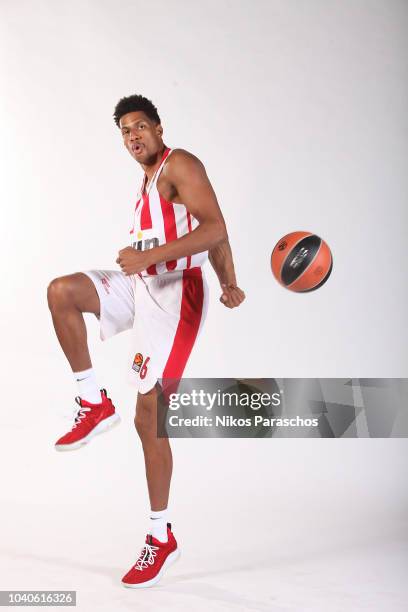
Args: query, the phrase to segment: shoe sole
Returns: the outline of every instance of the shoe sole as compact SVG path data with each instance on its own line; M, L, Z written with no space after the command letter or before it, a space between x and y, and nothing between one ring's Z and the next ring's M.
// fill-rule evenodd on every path
M168 556L162 567L156 576L150 580L142 583L138 583L134 584L126 583L122 581L122 585L127 588L137 589L138 588L148 588L153 586L159 582L162 577L164 572L174 563L179 559L181 553L179 547L175 551Z
M119 424L121 420L118 414L115 413L109 417L100 422L89 434L82 439L76 442L70 444L60 445L55 445L55 450L64 452L67 451L76 450L89 443L93 437L97 435L105 432L111 429L115 426Z

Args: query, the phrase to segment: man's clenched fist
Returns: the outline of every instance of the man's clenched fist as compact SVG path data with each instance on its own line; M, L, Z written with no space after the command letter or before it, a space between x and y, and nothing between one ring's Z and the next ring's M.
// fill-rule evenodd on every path
M120 266L125 275L131 275L139 273L146 270L152 264L150 251L140 251L129 246L119 251L118 257L116 261Z
M227 307L231 308L238 307L245 299L245 294L240 288L233 284L222 284L221 286L223 292L219 300Z

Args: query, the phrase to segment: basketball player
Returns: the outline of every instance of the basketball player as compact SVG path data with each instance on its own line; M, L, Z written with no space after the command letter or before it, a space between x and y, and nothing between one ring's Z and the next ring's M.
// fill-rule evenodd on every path
M127 329L134 329L134 358L129 370L138 391L136 407L135 426L142 443L151 508L149 532L139 558L122 580L124 586L135 588L151 586L159 580L165 570L180 554L168 520L167 509L172 468L172 456L168 438L157 438L156 410L159 381L181 378L197 336L206 316L207 304L207 285L201 268L208 257L219 279L222 290L221 301L228 308L238 307L246 297L236 283L233 261L223 217L203 165L195 156L182 149L171 150L163 143L163 130L157 110L151 101L138 94L120 99L115 109L114 119L121 132L125 147L144 170L144 176L133 214L131 245L120 249L117 259L118 270L96 270L64 276L52 281L48 289L48 300L57 337L69 362L78 385L78 409L72 429L56 442L56 450L74 450L89 442L93 436L107 430L120 420L105 389L100 390L92 367L83 312L94 313L100 322L101 340Z

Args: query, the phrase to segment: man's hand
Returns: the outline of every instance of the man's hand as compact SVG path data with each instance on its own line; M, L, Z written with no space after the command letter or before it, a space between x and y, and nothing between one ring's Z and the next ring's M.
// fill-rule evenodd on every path
M151 256L149 256L149 250L145 251L140 251L129 246L119 251L118 257L116 261L120 266L125 275L132 275L146 270L151 264L152 266Z
M233 284L223 284L221 285L223 292L219 300L227 307L230 308L238 307L244 300L246 296L244 292L240 288Z

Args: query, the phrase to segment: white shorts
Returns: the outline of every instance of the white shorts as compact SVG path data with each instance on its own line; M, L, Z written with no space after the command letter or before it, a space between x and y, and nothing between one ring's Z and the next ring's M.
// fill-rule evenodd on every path
M181 378L192 349L206 317L208 302L208 287L201 268L197 267L188 270L168 272L160 275L142 277L138 275L126 276L122 271L96 270L84 272L94 283L100 300L100 336L102 341L127 329L134 329L134 355L130 367L130 379L141 393L145 393L154 387L157 381Z

